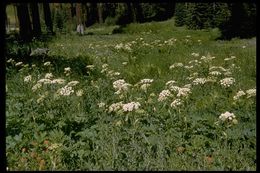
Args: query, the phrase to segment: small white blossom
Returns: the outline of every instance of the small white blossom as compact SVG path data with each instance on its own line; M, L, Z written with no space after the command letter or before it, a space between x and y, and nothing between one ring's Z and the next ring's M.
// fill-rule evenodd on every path
M153 81L153 79L142 79L140 82L140 84L145 84L154 82Z
M24 77L24 82L30 82L32 80L32 76L31 75L27 75L29 76Z
M206 79L204 78L196 78L193 82L194 85L205 84L206 83Z
M78 84L80 82L78 81L73 81L69 82L66 86L74 86Z
M117 102L119 103L114 103L109 106L109 112L115 112L121 109L123 105L123 103L121 102Z
M93 70L95 66L93 65L87 65L86 68L92 70Z
M141 90L147 91L148 87L152 84L146 83L144 85L143 83L140 87Z
M195 57L198 57L199 55L199 53L192 53L191 55Z
M81 89L77 91L76 94L76 95L80 97L81 96L84 94L83 90Z
M64 84L65 82L65 80L63 79L55 79L50 82L53 84L57 84L55 83L60 84Z
M42 87L42 84L40 83L35 84L32 88L32 90L33 92Z
M106 104L103 102L101 102L97 104L99 108L101 108L105 106Z
M223 87L227 88L225 87L230 87L232 84L233 86L233 84L235 81L235 79L231 77L227 78L225 78L221 80L220 79L220 83Z
M131 112L131 111L139 109L140 105L141 106L139 102L129 102L131 103L124 104L122 108L123 108L124 112Z
M44 63L44 66L50 66L51 62L48 61Z
M51 73L46 73L45 77L46 79L50 79L53 78L53 74Z
M182 104L182 103L181 99L177 99L173 101L170 105L171 107L175 108L180 105Z
M219 119L222 121L231 121L237 117L234 115L234 114L227 111L228 112L222 113L219 117Z
M252 96L256 96L256 89L250 89L246 91L247 95L248 95L247 98L254 97Z
M162 90L160 94L159 95L158 101L163 101L167 99L167 97L171 96L172 95L170 91L171 90Z
M51 84L52 81L49 79L47 79L43 78L45 79L40 79L37 83Z
M183 64L181 63L176 63L172 65L168 68L171 69L172 69L176 67L183 67Z
M215 76L217 76L221 75L221 72L217 71L212 71L208 74Z
M189 93L191 93L190 88L180 88L178 92L177 97L184 96L184 97L188 96Z
M59 90L58 91L59 94L64 96L68 96L73 93L74 93L74 89L73 91L72 87L64 86L66 87L64 87Z
M244 95L245 95L247 94L243 91L241 90L237 92L237 93L233 98L234 100L238 100L239 98L240 97Z
M19 66L23 64L23 62L19 62L15 64L15 66Z

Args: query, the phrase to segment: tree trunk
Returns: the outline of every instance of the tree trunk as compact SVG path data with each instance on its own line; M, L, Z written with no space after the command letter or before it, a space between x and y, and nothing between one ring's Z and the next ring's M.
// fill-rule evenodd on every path
M103 4L102 3L98 3L97 5L98 13L99 23L103 23Z
M80 3L76 3L76 11L77 25L82 24L82 11L81 4Z
M28 7L26 3L20 3L18 4L17 5L17 12L19 23L19 32L21 40L28 42L32 40L32 31L30 19L29 14Z
M51 13L49 3L43 3L44 15L45 23L47 28L47 32L53 34L54 34L53 29L53 25L51 17Z
M41 28L39 14L38 4L36 3L30 3L30 7L32 16L33 32L33 36L37 37L41 35Z
M133 3L133 7L136 17L136 22L143 22L143 21L142 6L141 8L140 3Z

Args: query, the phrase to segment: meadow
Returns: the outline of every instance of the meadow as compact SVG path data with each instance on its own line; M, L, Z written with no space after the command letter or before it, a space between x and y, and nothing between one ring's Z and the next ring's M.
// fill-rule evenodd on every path
M216 40L219 35L218 29L198 30L188 30L184 27L175 27L172 19L164 22L153 22L141 24L131 24L124 28L93 26L85 30L85 35L80 36L75 33L58 35L54 38L44 42L35 40L31 45L32 52L28 52L28 48L20 46L16 41L8 45L8 52L6 58L6 153L8 170L205 170L256 170L256 39L234 39L230 41ZM42 48L49 48L47 54Z

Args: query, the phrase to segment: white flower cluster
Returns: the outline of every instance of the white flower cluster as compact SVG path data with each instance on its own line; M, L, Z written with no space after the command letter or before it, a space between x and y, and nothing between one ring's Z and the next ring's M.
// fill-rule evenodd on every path
M169 86L170 91L178 92L180 88L181 87L170 85L172 86Z
M170 46L174 44L177 40L178 39L172 38L168 40L166 40L165 39L164 44L170 45Z
M30 75L24 77L24 82L30 82L32 80L32 76Z
M221 72L217 71L212 71L208 73L211 75L216 76L222 75L221 74Z
M69 82L66 86L70 87L68 86L74 86L78 84L80 82L78 81L73 81Z
M119 44L118 43L115 47L115 49L120 50L121 49L131 52L132 50L131 46L133 45L130 43L126 43L125 45L122 43Z
M231 77L227 78L225 78L221 80L220 79L220 83L223 87L227 88L225 87L230 87L235 81L235 79Z
M53 74L51 73L46 73L45 78L45 79L49 79L53 78Z
M192 53L191 55L195 57L199 57L199 53Z
M118 80L114 82L113 81L113 86L117 91L116 90L115 94L120 94L126 91L128 91L130 86L133 86L131 84L127 83L126 83L124 79L120 79Z
M57 78L59 79L54 79L50 82L53 84L64 84L65 82L65 80L63 79Z
M24 63L22 62L18 62L14 65L16 66L20 66Z
M216 58L209 55L211 54L206 55L208 56L202 56L201 59L202 60L205 62L208 62Z
M96 66L92 65L87 65L86 68L90 70L94 70L94 67Z
M7 60L7 63L14 63L15 61L11 58Z
M64 72L66 76L69 76L71 72L71 68L70 67L66 67L65 69L64 67Z
M105 107L106 104L103 102L101 102L97 104L99 108Z
M237 93L233 98L234 100L238 100L241 96L243 96L247 94L243 91L241 90L237 92Z
M179 90L177 96L178 97L182 97L180 96L187 97L190 92L191 94L191 92L190 88L179 88Z
M44 63L44 66L50 66L51 64L52 63L48 61Z
M183 63L175 63L168 68L171 69L172 69L176 67L183 67Z
M66 86L64 87L63 87L59 90L58 91L59 94L65 96L67 96L75 92L74 91L72 88L73 87Z
M81 89L77 91L76 94L78 97L82 96L84 93L82 89Z
M231 56L230 58L225 58L224 61L228 61L236 58L235 56Z
M182 103L181 99L177 99L173 101L170 105L171 107L175 108L180 105L182 104Z
M219 119L222 121L232 121L233 123L237 123L236 116L234 114L227 111L228 112L222 113L219 117Z
M169 97L172 95L170 91L171 90L162 90L159 95L158 101L161 101L159 102L166 100L168 96Z
M209 68L210 72L212 70L217 70L218 69L222 71L223 72L229 71L221 66L213 66Z
M150 86L153 81L153 79L143 79L137 84L141 84L140 89L146 91L147 91L148 87Z
M195 85L204 84L206 83L206 79L204 78L195 78L197 79L193 80L193 84Z
M166 85L165 83L166 87L170 87L174 85L176 82L177 81L171 80L167 82L166 81Z
M109 112L115 112L121 109L123 105L122 101L120 102L111 104L109 107Z
M247 98L254 97L252 96L256 96L256 89L250 89L246 91L247 95L248 95Z
M140 105L141 106L139 102L129 102L131 103L127 103L122 106L124 107L122 107L124 112L131 112L131 111L139 109Z

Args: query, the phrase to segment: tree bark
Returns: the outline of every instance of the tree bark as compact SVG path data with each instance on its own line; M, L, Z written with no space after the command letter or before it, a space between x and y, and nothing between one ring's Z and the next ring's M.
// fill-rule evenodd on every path
M80 3L76 3L76 11L77 25L82 24L82 8Z
M103 4L102 3L98 3L97 5L98 13L99 23L103 23Z
M47 32L53 34L54 34L53 29L53 25L51 17L51 13L49 3L43 3L44 15L45 23L47 28Z
M30 7L32 16L33 32L33 36L37 37L41 35L41 28L39 14L38 4L36 3L30 3Z
M20 3L18 4L17 5L17 12L19 23L19 32L21 40L28 42L32 40L32 31L30 19L29 14L28 7L26 3Z

